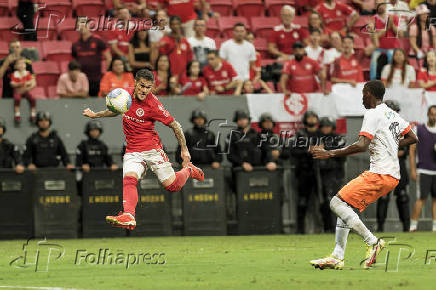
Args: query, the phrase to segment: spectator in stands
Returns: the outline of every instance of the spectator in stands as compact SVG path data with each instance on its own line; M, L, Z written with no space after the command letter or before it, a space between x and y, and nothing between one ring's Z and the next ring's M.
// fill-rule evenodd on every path
M250 125L251 119L246 111L242 110L237 110L234 114L233 122L237 123L237 129L232 131L227 137L226 146L227 158L232 164L232 168L242 167L245 172L250 172L254 169L253 166L265 166L268 170L272 171L276 170L277 166L272 157L271 148L266 142L261 142L261 135L254 129Z
M154 63L156 57L155 55L157 51L152 49L149 43L148 31L144 30L139 31L135 31L134 35L130 41L129 48L129 62L134 74L140 69L145 68L152 69L152 63Z
M374 17L373 21L368 25L368 29L371 33L371 38L373 45L373 49L376 49L372 53L370 67L370 79L373 80L377 78L377 62L379 57L382 53L386 54L388 63L392 61L393 50L400 47L400 43L397 37L401 35L398 29L399 21L399 17L395 15L389 15L387 12L385 0L377 0L377 13Z
M409 7L409 6L405 1L399 0L389 0L390 3L387 4L387 10L389 14L394 14L400 17L403 15L404 17L404 13L410 10ZM386 2L388 1L383 1Z
M22 164L21 156L19 151L16 146L9 141L9 140L4 138L6 131L6 124L4 120L0 118L0 168L14 168L15 172L20 174L24 172L24 167Z
M23 156L24 163L29 169L33 170L37 168L54 167L58 167L60 159L62 162L67 169L72 169L75 167L70 163L70 159L66 151L64 144L55 130L50 130L52 120L49 112L41 112L37 112L36 123L38 131L32 134L26 141L26 149Z
M169 27L169 21L168 16L165 10L164 9L160 9L156 14L154 22L154 26L153 29L149 30L149 39L151 45L160 41L162 37L171 32L171 30Z
M375 14L375 10L376 6L375 7L376 1L374 0L352 0L348 2L350 2L357 8L358 8L361 15L371 15Z
M119 12L119 9L126 8L130 11L130 13L136 17L148 17L149 15L148 11L147 10L147 5L146 0L127 0L123 1L119 0L112 0L113 6L115 10L116 8Z
M102 77L102 68L101 68L103 59L105 60L108 67L111 62L112 58L111 54L104 41L99 38L93 36L89 28L89 24L84 24L80 26L80 39L72 45L72 56L80 63L82 72L86 74L89 82L89 95L93 97L97 96L100 90L100 81Z
M230 63L233 67L237 73L237 78L244 81L250 79L250 68L253 68L255 71L256 52L253 44L245 40L246 34L246 29L244 24L240 23L236 23L233 28L233 38L226 41L222 44L219 52L222 59ZM256 71L256 78L260 79L260 71Z
M325 54L324 59L326 65L328 65L332 64L335 60L341 56L342 50L342 38L339 32L332 32L330 35L330 42L331 48L325 50Z
M382 71L381 78L386 87L401 87L406 88L411 87L415 87L416 78L416 74L415 70L412 66L408 64L407 57L403 49L397 48L394 52L391 64L385 65Z
M100 88L99 97L105 97L112 90L116 88L123 88L125 89L130 87L134 87L134 78L132 73L125 71L125 62L119 57L113 58L108 71L104 75L101 81Z
M206 24L205 20L199 19L194 21L194 26L195 36L188 38L188 42L189 42L194 54L195 59L199 62L202 70L207 64L207 55L209 50L215 50L216 48L215 40L205 36L206 28Z
M359 18L359 14L352 8L346 4L336 2L336 0L324 0L324 2L318 5L315 10L320 14L323 21L324 27L330 31L339 31L342 35L346 35L350 31L351 31L353 26Z
M418 73L417 80L418 86L427 90L428 91L436 91L436 54L434 50L432 50L427 53L425 61L424 69L423 69L419 72Z
M170 64L169 59L167 55L160 55L157 60L156 64L155 69L153 72L155 79L155 85L153 91L154 94L159 95L168 95L170 90L169 83L169 81L171 77L170 68Z
M31 72L26 70L26 58L20 58L15 61L14 69L15 69L11 76L11 80L10 85L14 90L14 121L18 124L21 120L20 106L22 97L24 97L29 101L31 109L31 115L30 120L33 124L36 119L36 104L35 99L31 92L32 89L36 87L36 81L34 76Z
M187 64L193 59L193 55L191 47L189 43L185 37L183 37L181 26L181 21L180 17L176 16L172 16L170 19L170 23L171 33L165 36L159 41L158 45L160 54L168 55L170 63L170 70L172 75L178 78L185 73Z
M84 133L89 138L83 141L77 146L76 155L76 167L81 169L85 172L89 172L91 168L102 168L106 167L112 170L118 169L118 167L114 162L113 164L112 156L109 154L107 145L99 139L103 131L103 126L101 122L97 120L91 120L86 124Z
M211 94L229 94L240 95L241 93L243 82L239 79L236 78L237 74L232 65L225 61L220 58L217 50L212 50L208 52L208 64L203 71L203 75L206 80L208 84L209 90Z
M321 43L323 46L329 42L329 34L332 32L324 28L324 26L322 22L322 19L319 13L315 11L312 11L308 16L308 31L319 30L321 34Z
M32 63L29 58L29 55L27 55L25 50L22 49L21 44L19 40L12 40L9 44L9 55L6 57L0 60L0 78L3 78L3 89L2 98L13 98L13 89L10 84L11 80L11 76L15 69L15 61L22 57L26 58L26 70L33 74Z
M325 60L325 51L323 47L321 45L321 31L317 29L312 29L310 32L310 44L305 48L306 54L310 59L314 60L321 66L322 66L326 63Z
M331 77L331 83L348 83L352 86L355 87L357 83L364 81L363 72L361 67L359 61L354 54L354 42L353 37L348 35L343 40L343 52L341 56L334 61Z
M71 60L68 65L68 72L64 73L60 76L58 80L56 92L59 97L64 98L87 98L89 95L89 83L88 79L85 74L81 70L81 65L75 60Z
M186 0L182 1L176 0L163 0L162 3L166 4L167 10L169 16L176 16L180 19L184 34L186 38L192 37L194 34L193 25L194 27L194 22L197 18L197 15L195 11L195 0ZM199 0L201 6L206 8L205 0Z
M254 63L254 65L250 66L250 75L249 79L254 82L258 82L260 80L261 74L261 54L257 51L255 51L256 55L256 59ZM250 31L246 33L246 40L255 46L255 38L254 34Z
M284 64L280 80L280 84L281 89L284 94L297 93L309 93L318 91L318 84L315 78L317 74L321 83L321 90L325 93L327 93L325 85L325 72L317 62L309 58L305 54L305 48L301 42L297 42L293 44L294 59L289 60Z
M187 69L187 73L180 79L181 93L182 95L197 96L197 100L204 100L205 96L209 94L209 91L207 83L203 76L201 76L200 64L197 60L193 60L188 64Z
M260 80L254 84L253 81L249 80L245 80L247 81L244 81L242 91L243 94L251 94L266 93L270 94L274 92L272 90L264 81Z
M37 41L37 31L35 28L34 24L35 6L36 1L30 0L18 0L18 6L16 12L16 14L22 23L23 27L24 41Z
M275 27L268 41L268 50L270 54L279 59L288 60L293 53L292 49L294 42L302 42L306 43L308 35L307 31L300 26L292 23L295 16L295 10L292 6L284 5L281 10L281 18L282 24Z
M108 43L110 46L113 57L117 56L121 58L126 61L128 60L129 46L130 39L132 38L133 34L132 30L134 30L133 26L135 26L134 22L129 22L131 16L129 10L126 8L122 8L118 10L118 19L114 24L108 36Z
M207 114L201 110L197 109L192 111L190 120L193 125L193 127L184 132L186 140L186 144L188 149L191 154L191 161L202 166L210 166L215 169L220 168L220 164L222 161L222 153L220 144L216 142L216 136L208 127L208 123ZM179 145L176 154L176 159L179 164L182 164L182 160L180 156L181 148Z
M416 22L410 26L409 35L409 40L411 48L413 52L417 59L423 59L426 53L431 49L436 47L436 29L434 25L430 25L430 21L429 17L430 11L425 4L420 4L416 9L416 13L417 17Z

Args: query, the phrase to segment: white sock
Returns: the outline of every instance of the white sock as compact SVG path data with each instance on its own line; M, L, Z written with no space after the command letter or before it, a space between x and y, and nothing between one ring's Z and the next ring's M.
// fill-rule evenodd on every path
M349 205L336 196L331 199L330 206L333 212L345 222L348 227L349 227L359 234L364 240L367 245L370 246L376 243L377 239L362 222L357 214L353 210Z
M435 232L436 232L436 220L433 220L433 226L432 231Z
M332 253L332 255L339 259L343 260L344 258L347 241L348 236L350 229L345 223L343 220L338 217L337 220L336 231L335 235L336 245L334 250Z
M418 221L412 220L411 219L410 230L411 231L415 230L417 229Z

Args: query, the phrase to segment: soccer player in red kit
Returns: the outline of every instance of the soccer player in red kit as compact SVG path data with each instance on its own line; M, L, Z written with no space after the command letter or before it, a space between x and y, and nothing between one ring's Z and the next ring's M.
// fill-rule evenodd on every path
M181 125L175 120L151 91L154 84L154 75L150 70L142 69L135 74L135 87L126 90L132 95L132 104L129 110L122 115L124 132L127 144L126 152L123 158L123 206L124 210L116 216L107 216L106 221L114 226L132 230L136 227L135 210L138 200L137 181L144 176L148 167L154 172L165 189L172 192L180 191L189 177L202 181L204 180L204 172L190 162L191 157L187 147L185 137ZM181 154L183 169L177 172L174 171L162 146L161 141L153 126L157 120L173 129L175 135L181 148ZM88 108L83 111L83 115L93 119L103 117L114 117L119 115L107 109L104 111L94 112Z

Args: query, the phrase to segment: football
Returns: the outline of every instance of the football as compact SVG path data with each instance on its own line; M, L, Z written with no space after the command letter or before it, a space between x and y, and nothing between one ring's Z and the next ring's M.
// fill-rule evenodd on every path
M106 99L106 105L109 110L113 112L122 114L127 112L129 110L132 103L132 97L126 90L119 88L113 90L107 94Z

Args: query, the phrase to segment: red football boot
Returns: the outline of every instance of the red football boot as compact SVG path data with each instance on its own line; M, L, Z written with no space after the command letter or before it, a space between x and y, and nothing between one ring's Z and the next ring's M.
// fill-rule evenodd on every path
M127 213L119 212L117 216L106 216L106 221L113 226L117 227L126 228L130 230L132 230L136 227L136 223L135 219L131 215Z
M191 177L199 181L204 181L204 174L203 170L195 166L190 162L189 162L187 166L188 167L191 169Z

